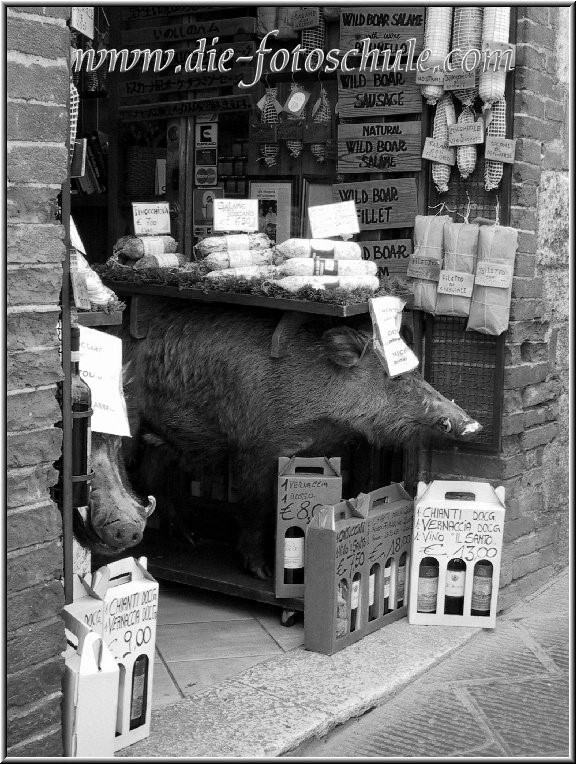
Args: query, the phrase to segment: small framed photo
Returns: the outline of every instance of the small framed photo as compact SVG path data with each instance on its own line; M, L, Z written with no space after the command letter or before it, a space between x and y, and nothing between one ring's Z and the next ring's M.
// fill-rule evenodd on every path
M279 244L291 237L293 208L292 191L292 181L250 181L250 198L258 200L259 232L265 233L275 244Z

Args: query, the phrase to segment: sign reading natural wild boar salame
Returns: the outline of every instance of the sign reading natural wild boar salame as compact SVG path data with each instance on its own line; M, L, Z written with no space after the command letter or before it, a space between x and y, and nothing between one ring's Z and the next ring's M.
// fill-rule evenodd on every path
M358 243L362 250L362 259L375 262L378 268L377 274L379 277L394 274L406 274L410 255L413 250L412 239L392 239L394 240L359 241Z
M340 17L340 48L345 51L351 49L362 50L363 45L361 41L365 38L370 38L370 49L390 50L393 55L398 51L406 54L407 48L407 40L414 37L416 41L415 52L419 53L422 49L424 35L425 7L388 7L384 6L368 7L342 7Z
M401 71L375 72L354 70L348 73L338 72L338 112L340 117L353 117L380 116L393 114L418 113L422 110L421 90L416 84L414 73Z
M413 227L415 216L417 212L416 182L415 178L397 178L399 179L362 182L352 182L333 185L333 198L335 202L354 201L356 205L360 230L370 230L401 227Z
M421 171L421 121L412 122L344 124L338 126L338 173L373 173L410 171Z

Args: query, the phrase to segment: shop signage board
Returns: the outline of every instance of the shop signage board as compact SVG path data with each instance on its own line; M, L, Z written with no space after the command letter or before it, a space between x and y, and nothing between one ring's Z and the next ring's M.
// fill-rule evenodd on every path
M415 38L416 42L415 52L419 53L422 49L424 37L425 11L424 6L416 6L388 7L384 6L368 7L353 6L341 8L340 21L340 50L362 49L362 39L370 38L370 49L389 50L394 54L399 50L403 52L407 51L406 41L411 38Z
M318 239L337 236L348 236L359 232L358 218L355 204L352 200L332 204L313 206L308 208L308 214L312 238Z
M252 69L235 67L232 72L213 72L170 74L155 77L143 76L137 79L130 79L120 83L119 88L119 98L131 98L158 95L170 92L186 92L221 87L236 86L241 80L251 81L254 75Z
M399 227L413 227L415 217L417 213L417 194L415 178L399 178L397 179L337 184L333 185L333 195L334 201L353 201L356 205L360 230L372 230Z
M181 23L168 26L154 27L145 27L122 31L122 45L143 44L153 44L165 42L176 42L187 39L195 40L204 37L229 36L239 33L255 34L256 30L256 17L242 17L238 18L207 20L195 20L188 23Z
M94 7L83 6L79 7L72 7L71 10L70 27L84 35L90 39L94 39Z
M388 276L394 274L406 274L411 253L413 252L413 245L411 239L393 239L389 240L367 241L359 241L358 243L362 250L362 256L364 260L369 260L375 262L378 268L378 276Z
M200 114L211 114L240 111L248 111L252 109L252 98L248 95L233 95L186 101L178 101L144 105L140 106L125 106L119 108L119 114L122 122L136 122L152 120L165 120L180 117L196 116Z
M464 481L434 481L429 484L419 482L415 506L410 573L410 592L408 610L408 623L459 626L476 626L494 628L496 621L497 599L503 539L505 508L505 491L503 487L493 488L490 484ZM445 614L444 604L449 584L447 567L450 560L462 560L466 565L460 597L463 597L463 615ZM433 558L438 564L438 578L419 578L420 564L424 558ZM492 565L491 577L478 579L477 563ZM482 609L487 615L471 615L471 609L479 607L478 599L484 600Z
M338 173L375 173L409 171L421 171L421 121L411 122L346 124L338 125Z
M338 112L340 117L364 117L411 113L420 113L422 109L421 89L416 85L415 72L362 72L355 70L349 73L344 73L339 69L338 76Z

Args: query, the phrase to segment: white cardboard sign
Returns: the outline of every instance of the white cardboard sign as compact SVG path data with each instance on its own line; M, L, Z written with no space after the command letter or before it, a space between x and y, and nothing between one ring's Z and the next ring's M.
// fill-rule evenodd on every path
M253 232L258 231L258 199L219 199L215 198L213 202L214 218L213 230L221 232L224 231Z
M309 207L308 213L312 238L325 238L337 236L344 236L348 238L351 234L359 233L359 225L355 202L353 201L346 201L337 203Z
M123 436L130 436L130 431L125 400L122 387L122 339L91 328L80 326L80 376L89 385L92 395L92 407L91 430Z
M135 236L144 235L159 235L170 234L170 223L169 202L149 203L144 203L132 202L133 211L134 229Z

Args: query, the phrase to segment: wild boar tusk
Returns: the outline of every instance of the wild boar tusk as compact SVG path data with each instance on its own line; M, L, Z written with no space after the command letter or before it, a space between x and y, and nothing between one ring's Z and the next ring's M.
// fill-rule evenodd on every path
M469 435L473 434L478 433L483 429L482 425L479 422L475 421L466 425L463 431L462 430L462 435Z
M154 511L156 507L156 500L154 496L148 496L148 500L149 502L146 508L146 517L150 517Z

